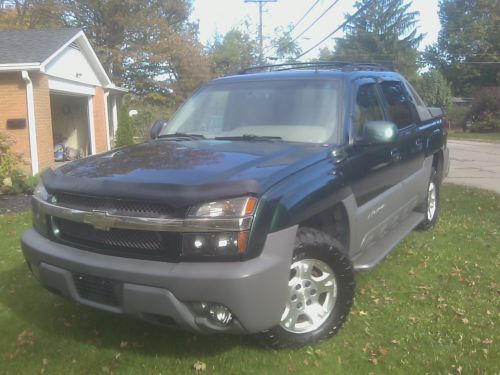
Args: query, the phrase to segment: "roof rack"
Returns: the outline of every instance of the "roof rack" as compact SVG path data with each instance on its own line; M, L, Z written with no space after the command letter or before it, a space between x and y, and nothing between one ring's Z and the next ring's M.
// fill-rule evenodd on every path
M365 70L372 71L391 71L387 67L378 63L357 62L343 61L313 61L311 62L294 62L279 64L256 66L243 69L237 74L247 74L261 72L266 72L281 71L303 69L313 69L317 70L321 69L328 70L357 71Z

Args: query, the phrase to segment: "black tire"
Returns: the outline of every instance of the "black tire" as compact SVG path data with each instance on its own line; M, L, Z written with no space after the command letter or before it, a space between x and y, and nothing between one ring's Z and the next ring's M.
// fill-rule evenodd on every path
M417 228L419 230L429 230L433 228L436 224L438 220L440 209L440 184L439 177L435 169L433 168L429 182L427 186L427 196L426 201L423 205L420 211L425 214L425 219L421 222ZM433 185L435 190L435 198L434 200L435 208L432 215L429 213L431 212L430 207L432 198L430 193L431 185Z
M284 328L281 322L276 326L257 334L259 340L264 346L272 348L289 348L300 347L311 344L336 334L346 320L354 299L355 289L354 271L351 261L340 243L329 235L312 228L300 228L297 234L292 265L304 260L308 262L318 260L320 264L325 264L330 268L334 276L336 284L336 298L333 303L333 307L320 326L311 331L303 333L292 332ZM317 299L323 298L318 294ZM304 296L306 291L304 286ZM290 281L293 275L291 273Z

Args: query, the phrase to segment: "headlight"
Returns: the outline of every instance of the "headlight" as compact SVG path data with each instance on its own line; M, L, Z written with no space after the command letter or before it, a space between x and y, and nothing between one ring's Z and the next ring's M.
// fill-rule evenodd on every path
M236 256L244 254L247 248L249 233L248 228L241 228L241 231L227 232L195 233L187 233L183 234L183 239L182 252L183 256L190 257ZM240 197L201 204L191 207L188 213L188 218L207 219L224 219L230 221L238 221L241 223L242 218L247 218L252 216L255 212L257 204L257 199L253 197Z
M43 201L47 201L49 197L49 195L46 189L43 184L43 182L40 182L37 186L34 191L33 196Z
M236 198L206 203L194 206L190 209L188 215L189 217L210 218L238 218L253 215L257 204L257 199L253 197L242 197L240 198Z

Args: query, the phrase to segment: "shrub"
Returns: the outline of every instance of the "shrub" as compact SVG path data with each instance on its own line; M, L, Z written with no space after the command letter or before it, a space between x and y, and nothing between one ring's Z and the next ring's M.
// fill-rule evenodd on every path
M146 141L149 137L151 127L154 122L161 119L168 120L173 111L167 107L153 104L136 102L133 108L138 110L138 114L132 118L133 120L135 128L135 136L141 141Z
M467 118L469 114L470 108L467 106L462 106L454 104L449 107L445 114L450 123L450 128L455 129L461 129L465 131L467 128Z
M134 129L132 120L128 113L128 108L125 106L123 106L120 111L119 115L117 132L116 133L116 147L130 145L134 143Z
M16 169L21 161L21 157L10 149L14 142L7 134L0 132L0 183L5 179L11 177L12 172Z
M471 130L474 131L496 131L500 129L500 87L486 87L477 91L474 96L474 99L469 116L473 123Z
M30 176L18 169L16 169L11 173L11 177L12 185L7 191L8 193L13 194L33 194L34 191L37 185L40 181L40 175Z
M451 105L452 99L452 94L450 85L443 75L437 70L430 70L430 71L423 73L420 78L416 83L417 90L426 104L432 107L438 107L446 109Z

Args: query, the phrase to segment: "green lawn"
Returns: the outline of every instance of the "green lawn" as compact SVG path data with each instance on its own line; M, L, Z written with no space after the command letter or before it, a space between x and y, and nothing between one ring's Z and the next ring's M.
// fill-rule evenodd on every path
M476 140L483 141L500 142L500 132L488 133L466 133L462 131L458 130L449 130L448 132L449 138L453 139Z
M97 311L57 297L40 287L30 275L24 263L19 245L19 237L30 225L30 214L0 217L0 373L19 374L51 373L59 374L140 373L171 374L194 373L193 364L199 360L207 365L205 373L229 374L250 373L386 374L390 373L413 374L491 374L500 372L499 334L500 330L499 303L500 195L446 184L442 191L442 217L436 229L428 233L414 232L384 261L373 271L357 275L357 295L353 310L345 326L337 336L312 347L296 350L269 351L258 347L249 336L200 336L166 329L128 318Z

